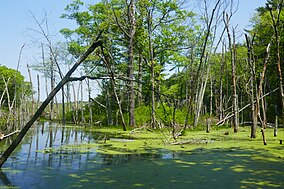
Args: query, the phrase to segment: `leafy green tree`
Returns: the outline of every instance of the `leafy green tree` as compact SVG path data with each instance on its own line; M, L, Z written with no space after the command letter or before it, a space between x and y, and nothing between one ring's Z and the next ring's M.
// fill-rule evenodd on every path
M86 70L91 70L88 74L95 76L110 76L110 70L119 78L124 80L117 82L118 91L125 91L126 85L130 94L129 103L129 110L126 103L122 103L131 113L133 110L133 89L138 87L146 99L150 88L152 99L151 105L155 106L156 100L159 101L160 82L163 77L162 73L165 69L166 65L174 61L180 54L185 53L184 49L188 48L187 44L183 42L187 39L186 33L188 34L193 29L189 29L189 23L194 14L181 8L182 4L178 1L126 1L102 1L96 4L89 5L86 11L81 11L80 7L84 4L77 0L66 7L66 13L61 17L76 21L78 28L71 30L66 28L61 31L69 42L69 51L76 56L80 54L85 47L99 31L104 30L102 35L104 44L105 55L109 56L110 66L111 70L105 65L101 54L91 57L88 62L84 64ZM140 81L139 84L133 84L134 79ZM130 11L129 7L134 7L135 3L135 10ZM156 113L152 106L152 114ZM141 87L142 82L145 87ZM155 96L155 91L159 92ZM147 104L151 101L145 101ZM133 122L129 125L134 125ZM133 114L131 119L133 120Z
M267 112L267 116L268 121L274 121L276 115L279 115L281 111L283 114L283 104L282 106L283 98L283 92L281 89L280 84L283 79L282 70L284 69L283 64L279 63L284 61L278 58L283 57L284 53L282 48L277 47L283 47L284 41L284 36L282 31L284 22L284 13L281 7L283 6L283 0L268 0L266 6L260 7L257 10L256 16L252 19L253 27L252 31L250 31L251 35L255 34L255 40L254 47L256 66L256 76L258 77L265 68L265 80L263 90L265 93L272 91L278 87L280 87L277 95L269 96L266 97L266 102L265 104ZM268 44L272 44L271 45L269 53L269 58L267 62L267 66L264 67L264 61L267 55L266 51ZM273 32L276 28L277 33ZM278 54L278 49L279 51L279 57Z
M0 91L1 103L2 107L4 107L8 108L8 107L16 104L18 105L21 101L21 96L24 95L28 97L31 96L32 92L31 86L29 82L24 81L24 77L20 72L13 69L8 68L5 66L0 65L0 76L1 74L0 83Z

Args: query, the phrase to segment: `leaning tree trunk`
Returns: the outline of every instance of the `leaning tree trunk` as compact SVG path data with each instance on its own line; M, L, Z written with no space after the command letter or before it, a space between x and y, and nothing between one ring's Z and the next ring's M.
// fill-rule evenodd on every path
M0 168L4 164L7 159L15 149L17 146L21 141L27 132L33 124L41 114L49 103L50 103L53 98L58 92L61 88L69 79L72 74L85 59L99 46L101 45L101 41L100 41L95 40L92 44L87 50L78 60L73 66L67 73L64 77L58 84L51 92L32 117L26 124L22 129L15 139L5 152L3 154L0 159Z

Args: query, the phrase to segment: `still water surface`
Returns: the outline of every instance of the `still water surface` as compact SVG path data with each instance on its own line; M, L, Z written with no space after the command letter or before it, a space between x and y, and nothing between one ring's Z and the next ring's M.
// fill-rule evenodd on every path
M127 168L130 162L150 161L159 158L165 159L172 158L173 154L167 153L162 153L159 155L104 155L96 152L96 149L91 149L84 153L74 151L70 152L54 153L45 153L51 148L57 148L63 145L81 144L95 142L97 137L94 133L84 131L83 127L81 128L64 127L56 123L45 122L36 124L28 133L12 155L4 165L0 174L0 187L33 188L107 188L116 188L128 186L142 186L144 181L140 181L131 184L126 182L129 177L129 173L134 169L131 167ZM1 141L1 154L11 142L11 138ZM141 179L146 174L141 171Z
M275 157L254 149L244 149L236 148L224 150L219 148L208 150L197 148L187 152L179 153L169 152L162 149L154 149L147 154L115 155L106 155L98 153L95 147L84 152L80 152L75 148L70 151L61 151L54 153L48 153L50 148L58 148L63 145L94 143L100 137L97 133L85 132L83 127L81 128L64 127L58 124L45 122L36 124L28 133L12 155L7 161L0 172L0 188L48 189L73 188L87 188L96 189L107 188L111 189L128 188L158 189L213 188L284 188L284 163L283 159ZM4 151L11 142L11 138L3 140L0 144L0 154ZM279 149L283 150L281 145Z

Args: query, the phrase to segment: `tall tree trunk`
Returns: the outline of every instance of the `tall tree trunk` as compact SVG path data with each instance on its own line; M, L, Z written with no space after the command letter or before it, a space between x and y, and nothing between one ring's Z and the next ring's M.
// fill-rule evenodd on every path
M105 104L106 108L106 113L107 121L107 125L111 125L113 124L112 117L112 113L111 100L110 100L112 95L110 95L109 89L110 85L109 87L109 82L107 82L106 89L105 88L106 92L106 98L105 96L106 100L105 98L106 102L106 106Z
M266 68L267 70L267 65L270 55L270 42L267 46L266 51L266 56L264 62L263 70L262 71L260 80L258 90L258 99L261 99L262 109L263 118L263 122L261 123L263 123L262 128L266 129L267 120L266 116L265 101L263 95L263 83L265 78Z
M74 104L73 109L74 110L73 113L73 119L75 124L78 124L78 103L77 99L75 86L74 83L72 83L73 95Z
M134 77L133 57L134 43L134 37L136 29L135 13L135 9L134 0L131 0L130 3L128 10L129 10L128 14L130 26L129 33L128 55L128 62L129 82L129 125L130 127L134 127L135 125L135 102L134 83L133 81Z
M233 48L232 65L232 72L233 90L233 102L234 120L234 131L235 133L238 132L239 127L238 110L238 99L236 83L236 51L235 34L235 30L233 30Z
M220 74L220 79L219 84L220 82L219 95L219 120L222 120L223 118L223 79L222 74ZM222 60L220 69L220 73L225 73L224 72L224 67L226 60L225 55L224 51L225 53L225 49L223 44L222 47Z
M91 99L91 94L90 81L91 80L87 79L87 83L88 93L88 100L89 114L89 124L90 126L93 122L92 112Z
M65 116L66 118L65 113L65 96L64 91L64 87L63 85L61 90L62 94L62 123L65 127L66 121L66 119Z
M31 89L33 89L33 86L31 74L29 65L27 63L27 67L30 81ZM32 95L32 103L31 101L32 105L32 114L34 114L35 108L35 102L33 92Z
M196 126L198 122L200 112L203 99L204 95L203 91L205 92L207 81L207 79L203 80L205 79L201 76L201 85L199 90L198 88L200 73L203 72L204 72L205 67L208 56L208 55L206 52L207 46L211 32L213 20L215 15L216 11L218 12L218 9L217 9L221 1L219 0L218 0L215 5L212 11L211 16L212 17L208 17L207 6L206 2L205 1L206 17L206 25L207 27L205 31L205 39L202 47L202 51L200 57L199 63L196 76L196 80L198 80L194 86L193 89L194 91L198 91L198 94L196 94L196 103L194 122L194 126ZM205 57L205 61L204 59Z
M138 92L137 94L139 107L140 106L142 105L142 97L143 99L142 92L142 74L143 70L142 65L142 56L143 55L139 54L138 65Z
M210 133L212 121L213 104L213 85L212 76L210 73L210 106L209 115L209 119L207 121L207 128L206 132L209 133Z
M81 123L85 123L84 114L84 109L83 94L83 83L81 80L80 84L81 86L81 100L80 104L81 108Z
M38 97L37 102L37 109L39 107L40 103L40 79L38 73L37 76L37 92L38 96L37 99Z
M13 125L15 125L16 121L20 121L17 118L18 113L15 112L18 110L17 103L17 98L18 98L16 94L17 94L17 90L15 78L14 76L14 97L13 101L14 107L13 109L14 121ZM20 49L17 65L17 69L15 70L19 71L19 67L20 65L22 53L24 48L26 44L25 42L21 47Z
M229 45L231 60L232 78L233 92L232 96L233 108L233 124L234 132L236 133L238 130L239 125L238 116L238 105L237 101L238 99L236 87L236 51L235 36L235 32L233 28L233 44L232 41L231 34L229 28L229 18L228 14L226 14L226 18L224 18L225 25L227 32Z
M55 85L54 70L54 62L52 57L52 53L50 51L50 80L51 84L50 82L51 91L53 90ZM53 118L54 110L54 98L53 98L50 103L50 120L54 119Z
M204 77L200 77L202 78L201 83L200 89L198 93L197 94L196 101L196 105L194 121L194 127L196 127L197 126L200 115L201 110L202 108L203 100L207 84L209 72L210 70L210 64L207 68L205 79ZM203 73L204 71L205 71L204 69ZM205 74L203 74L201 74L203 75Z
M154 58L152 42L152 11L150 10L148 10L147 18L148 30L148 39L149 45L150 63L150 72L151 90L151 124L152 128L156 128L155 108L155 67Z
M193 69L194 57L195 59L194 54L194 48L192 48L191 51L190 55L191 57L190 56L189 76L190 80L189 83L189 87L187 103L187 110L184 124L184 128L185 130L188 125L189 116L190 114L192 115L193 104L194 94L193 85L194 87L194 76L193 72L194 73Z
M66 83L66 85L67 93L66 91L67 95L66 93L66 104L67 102L66 108L67 110L65 111L69 111L71 107L71 94L70 89L71 91L70 86L70 82Z
M250 69L250 87L251 105L252 125L251 126L251 134L250 138L256 138L257 119L257 114L258 112L256 103L254 103L254 90L255 84L254 86L255 74L254 62L252 56L253 56L252 51L252 43L246 33L245 35L247 47L247 61L249 65Z

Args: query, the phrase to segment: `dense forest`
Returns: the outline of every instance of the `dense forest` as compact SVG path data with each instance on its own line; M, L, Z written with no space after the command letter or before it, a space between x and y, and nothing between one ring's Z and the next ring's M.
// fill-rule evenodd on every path
M24 78L18 71L1 66L0 93L1 124L13 130L15 123L24 123L35 113L30 124L40 116L46 119L89 125L106 126L119 126L124 130L142 127L171 129L174 138L181 134L188 128L199 128L210 132L211 127L224 124L232 127L234 132L238 132L240 125L251 125L251 138L255 138L257 125L263 128L283 123L284 112L283 65L283 0L268 0L266 4L257 9L251 21L251 28L243 30L233 23L234 15L238 10L238 1L232 0L201 1L198 8L192 8L191 1L175 0L171 1L145 0L103 0L97 3L85 5L83 1L75 0L67 6L61 18L75 22L76 28L62 28L60 32L67 41L55 41L49 31L48 20L45 16L42 20L31 14L38 27L30 30L40 36L42 40L35 42L41 53L33 64L27 66L30 76L30 82L24 82ZM44 81L37 75L37 82L32 81L30 68L44 75ZM47 100L40 102L41 96L40 85L46 85ZM94 86L100 89L96 95L92 93ZM86 96L89 101L83 101ZM76 69L76 74L71 75Z

